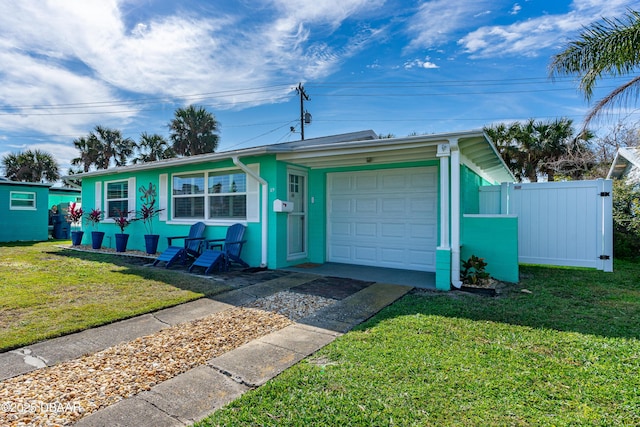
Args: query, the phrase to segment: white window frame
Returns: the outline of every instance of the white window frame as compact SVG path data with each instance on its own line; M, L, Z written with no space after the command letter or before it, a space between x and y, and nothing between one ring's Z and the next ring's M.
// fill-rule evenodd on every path
M193 171L187 171L171 174L170 181L170 189L167 191L171 206L171 218L168 223L182 224L187 223L191 224L198 221L202 221L208 224L225 225L230 225L236 223L240 223L247 224L248 218L252 215L250 209L252 205L250 200L252 196L251 185L251 177L239 168L224 168L222 169L213 169ZM230 196L229 195L245 195L245 216L242 218L215 218L209 217L210 199L212 197ZM232 193L209 193L208 182L210 176L216 176L233 175L235 174L241 174L245 176L245 191ZM191 197L204 197L204 216L185 218L183 217L175 218L175 202L176 198L188 198ZM189 175L202 175L204 184L204 192L201 194L173 195L174 178Z
M37 210L37 196L36 192L16 191L10 191L10 210ZM32 206L14 206L13 203L15 201L20 201L24 202L25 200L32 201ZM25 195L31 195L34 197L31 199L14 198L14 195L18 194Z
M136 191L135 178L131 178L127 179L123 179L110 181L106 181L103 183L104 189L104 220L115 220L118 216L111 216L109 202L114 201L120 201L127 200L127 209L129 212L128 217L131 218L135 217L135 212L136 208L135 204L136 198ZM121 183L126 181L127 185L127 193L126 197L110 199L109 196L109 184Z

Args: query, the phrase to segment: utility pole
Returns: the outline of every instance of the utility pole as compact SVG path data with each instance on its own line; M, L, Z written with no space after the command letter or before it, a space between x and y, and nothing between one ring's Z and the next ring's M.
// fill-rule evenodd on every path
M301 140L304 140L304 126L305 122L309 124L311 123L311 114L307 112L306 115L304 109L304 101L310 101L310 99L301 83L300 82L296 90L300 97L300 114L301 136Z

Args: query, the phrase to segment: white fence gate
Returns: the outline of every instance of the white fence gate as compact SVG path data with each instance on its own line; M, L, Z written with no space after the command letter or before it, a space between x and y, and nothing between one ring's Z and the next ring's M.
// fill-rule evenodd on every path
M524 263L567 266L589 267L613 272L612 192L612 181L600 179L589 181L580 181L537 183L504 183L499 186L480 187L480 214L509 214L518 216L518 240L519 262Z

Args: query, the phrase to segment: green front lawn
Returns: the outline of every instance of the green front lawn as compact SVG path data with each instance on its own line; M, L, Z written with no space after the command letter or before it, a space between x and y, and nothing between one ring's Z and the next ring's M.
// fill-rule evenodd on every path
M640 425L640 264L616 262L614 274L571 268L522 267L522 284L510 286L502 297L487 298L453 292L446 294L424 292L408 295L359 327L261 387L248 393L202 422L197 426L258 425L323 426L327 425L396 426L572 425L625 426Z
M33 243L5 244L0 247L0 352L45 339L130 317L221 292L229 288L217 282L159 268L150 268L119 256L78 252L59 248L60 242L54 243Z

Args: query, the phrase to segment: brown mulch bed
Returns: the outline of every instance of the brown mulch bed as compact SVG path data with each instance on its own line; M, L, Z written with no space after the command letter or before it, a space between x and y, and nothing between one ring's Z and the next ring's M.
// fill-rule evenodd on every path
M112 347L94 354L35 371L0 382L0 426L37 425L69 425L84 416L141 392L204 363L210 359L266 334L282 328L293 322L283 315L256 309L237 307L195 321L168 328L154 334Z

